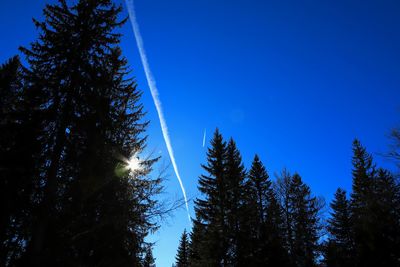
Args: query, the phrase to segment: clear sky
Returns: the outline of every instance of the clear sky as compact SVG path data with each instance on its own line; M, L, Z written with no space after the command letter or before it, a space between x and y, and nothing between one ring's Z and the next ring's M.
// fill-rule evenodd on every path
M205 162L205 150L202 146L203 130L207 128L208 138L217 126L226 138L233 137L242 153L245 164L249 166L254 153L258 153L272 175L284 167L300 173L316 195L324 196L328 202L338 186L351 189L351 141L357 136L383 166L391 165L377 154L387 151L388 141L386 136L391 128L400 124L400 2L383 0L369 1L339 0L332 1L233 0L135 0L136 11L150 66L156 79L179 169L190 199L198 196L197 179L202 172L200 164ZM32 16L40 19L43 5L54 0L0 1L0 62L15 54L19 45L28 45L37 35L31 20ZM149 149L161 154L165 163L169 162L155 108L148 88L130 24L123 26L122 48L144 93L142 100L152 123L149 129ZM156 242L154 251L158 267L170 267L174 259L179 238L184 228L189 228L185 209L175 211L151 239ZM171 167L165 186L167 191L161 197L169 200L181 197L179 186Z

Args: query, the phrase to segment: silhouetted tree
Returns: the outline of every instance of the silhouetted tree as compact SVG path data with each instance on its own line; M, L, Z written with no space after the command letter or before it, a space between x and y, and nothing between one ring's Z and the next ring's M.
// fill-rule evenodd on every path
M400 188L391 173L382 169L378 169L374 188L375 201L373 209L374 231L374 247L376 251L374 252L375 262L379 262L379 266L400 266Z
M4 215L1 222L5 227L1 237L8 249L16 244L17 248L2 254L2 261L7 258L6 265L52 266L57 265L74 266L125 265L138 266L146 246L144 238L150 229L156 229L151 217L157 202L151 197L161 191L159 178L152 179L148 176L156 159L142 159L139 170L128 171L123 161L142 151L146 144L146 139L143 135L148 123L143 121L143 107L139 102L141 94L137 89L135 81L125 78L129 70L118 46L120 35L114 31L125 22L117 20L122 6L117 6L109 0L79 0L70 5L64 0L59 0L57 4L47 5L44 10L44 22L33 20L40 32L39 38L28 48L20 48L26 56L29 66L21 71L16 58L1 70L1 148L1 174L6 187L18 202L16 208L12 207ZM19 89L21 79L24 87Z
M352 221L355 246L355 253L354 257L356 261L356 266L374 266L375 259L374 258L374 236L375 228L374 223L373 206L374 198L373 193L375 169L373 162L372 157L361 144L357 139L353 143L353 156L352 160L353 168L352 173L353 177L353 181L350 206L351 204Z
M190 233L189 257L189 262L190 266L194 266L199 267L201 266L202 258L200 253L206 249L204 246L205 246L205 242L202 241L205 237L205 228L206 230L205 224L201 223L197 220L193 220L193 225L192 230Z
M227 265L240 266L245 266L249 263L246 261L247 255L249 237L251 233L247 223L248 219L246 215L245 198L245 182L246 172L243 164L241 155L232 137L227 144L225 171L226 179L225 185L226 187L226 203L225 208L227 216L227 238L229 242L227 254Z
M186 267L190 266L189 263L190 241L189 243L189 240L188 235L185 229L181 237L177 253L176 258L175 256L176 262L176 267Z
M277 200L268 174L264 166L257 155L255 155L251 168L248 175L248 179L246 183L246 192L247 196L246 200L249 211L247 218L247 222L251 225L251 238L246 245L249 249L249 255L246 261L253 266L286 266L287 258L283 245L283 227L282 210Z
M327 228L329 233L329 238L327 242L326 248L325 261L328 267L347 267L354 266L354 244L352 232L351 218L350 203L346 196L346 192L340 188L336 191L334 199L330 205L332 210L331 216L328 220L328 224Z
M283 210L285 240L290 259L295 266L316 266L316 262L319 249L319 239L322 228L320 221L320 211L323 205L319 199L311 195L310 188L304 183L298 174L290 175L288 172L284 171L277 181L277 191Z
M227 152L226 143L217 129L211 142L211 146L207 152L207 164L201 165L207 174L201 175L199 180L199 184L198 188L204 197L195 199L195 206L196 218L194 221L194 226L192 236L192 255L191 264L194 266L218 266L227 264L228 260L228 249L229 241L227 237L228 226L227 215L227 195L226 188L227 184L226 169L226 162Z

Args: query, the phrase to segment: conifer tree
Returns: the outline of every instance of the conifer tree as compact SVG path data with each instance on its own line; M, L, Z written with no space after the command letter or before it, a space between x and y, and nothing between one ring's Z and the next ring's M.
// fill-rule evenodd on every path
M227 254L227 265L244 266L249 263L246 261L250 231L248 227L248 217L246 216L245 197L245 181L246 173L239 150L237 148L235 141L231 138L227 144L225 175L226 173L226 194L227 194L225 207L227 215L227 229L228 233L227 236L229 243Z
M67 265L80 266L121 265L138 265L145 246L144 239L149 230L155 227L150 217L156 203L151 197L160 191L160 180L147 177L156 159L142 160L138 170L127 171L123 161L141 152L147 142L143 134L148 123L142 120L143 108L139 102L141 93L137 90L135 81L125 78L129 70L118 46L120 35L114 31L125 22L117 20L122 6L117 6L109 0L79 0L70 5L64 0L59 0L57 4L47 5L44 11L44 22L33 20L40 32L39 38L28 48L20 48L27 58L29 66L23 70L24 91L32 112L28 121L36 123L34 129L40 129L37 135L31 134L40 146L39 152L26 153L28 157L35 155L35 171L30 180L34 185L34 192L26 194L33 203L24 240L18 242L24 246L23 253L17 256L20 265L41 266Z
M380 266L400 266L399 258L400 260L400 187L391 173L383 169L378 169L374 188L375 200L373 211L374 228L374 246L375 250L374 254L375 262L379 263Z
M207 242L203 242L206 237L205 235L206 233L206 229L205 224L201 223L197 220L193 220L193 225L192 230L190 233L189 257L189 262L191 267L201 267L204 260L201 253L207 249L203 246L205 246Z
M190 244L189 240L188 235L185 229L181 237L177 253L176 258L176 267L189 267L189 260Z
M250 199L254 201L257 213L257 221L254 222L259 233L261 226L266 220L266 210L269 203L269 196L272 192L272 183L269 178L269 176L264 166L257 155L255 155L249 172L247 186L249 193Z
M293 228L294 232L293 247L294 248L292 256L294 256L295 264L297 266L316 266L316 255L318 247L318 239L319 237L318 232L320 229L318 214L319 210L317 199L311 196L311 192L309 187L303 183L301 177L297 174L293 174L290 190L290 196L292 203Z
M374 197L373 192L375 171L375 167L373 163L372 157L361 144L358 140L354 140L353 145L353 156L352 160L353 168L352 172L353 180L352 190L350 203L351 207L352 221L355 249L354 253L355 265L358 266L373 266L375 259L373 255L375 250L373 241L375 232L373 209Z
M325 261L328 267L347 267L354 266L353 252L354 244L352 233L351 221L350 204L345 191L339 188L336 192L333 200L330 206L332 210L330 219L328 219L328 224L327 229L329 233L329 238L327 244L325 257Z
M261 250L265 260L266 260L266 265L271 266L280 266L282 267L289 266L290 262L287 251L284 247L284 226L282 212L282 208L277 199L276 193L272 190L267 194L268 202L266 209L266 219L264 225L264 241L261 246Z
M255 155L248 177L246 185L247 199L247 204L251 212L247 219L252 226L252 237L248 245L251 249L253 255L247 261L252 261L252 265L257 266L286 266L287 255L283 246L283 228L282 210L277 200L268 174L263 164L257 155Z
M195 201L196 220L194 220L194 225L192 243L192 255L195 256L191 262L194 266L225 266L228 261L228 248L229 240L227 237L228 224L227 217L227 192L226 162L227 152L226 143L217 128L214 134L210 147L207 152L207 164L201 166L207 173L200 176L199 183L199 190L202 194L204 198L197 198Z
M298 174L291 175L284 170L283 177L278 178L277 187L277 192L283 208L284 227L286 247L291 261L294 266L316 266L316 262L319 248L319 239L322 228L320 221L320 213L323 203L318 199L311 195L311 190L302 180Z

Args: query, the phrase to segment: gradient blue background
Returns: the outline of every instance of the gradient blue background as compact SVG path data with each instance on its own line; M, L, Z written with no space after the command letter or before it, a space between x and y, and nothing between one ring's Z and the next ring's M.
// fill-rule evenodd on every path
M400 1L322 1L202 0L135 0L136 12L151 67L157 82L179 169L190 198L198 197L197 180L202 171L199 165L205 162L205 150L202 146L203 130L207 128L208 138L217 126L226 138L234 137L242 153L245 164L249 166L254 153L258 153L272 175L284 167L300 173L316 195L322 195L329 201L337 187L351 188L351 141L357 136L381 164L390 168L391 163L378 155L387 151L389 142L385 135L400 122ZM29 44L38 34L31 22L32 17L41 19L41 10L48 1L2 0L0 4L0 62L18 53L17 46ZM152 122L149 129L149 151L162 154L165 164L169 162L157 116L145 78L130 23L121 28L123 35L122 48L144 93L142 100L148 113L147 118ZM171 267L182 230L190 227L184 209L179 209L163 222L161 229L149 239L155 242L154 254L159 267ZM164 183L166 190L161 199L172 200L182 197L173 171L170 167L168 180Z

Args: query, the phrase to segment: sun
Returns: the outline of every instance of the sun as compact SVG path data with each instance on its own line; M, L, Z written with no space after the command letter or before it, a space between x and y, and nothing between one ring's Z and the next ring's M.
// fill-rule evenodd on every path
M126 166L127 169L133 172L140 170L142 168L141 163L141 161L137 155L135 154L128 160L126 162L127 165Z

